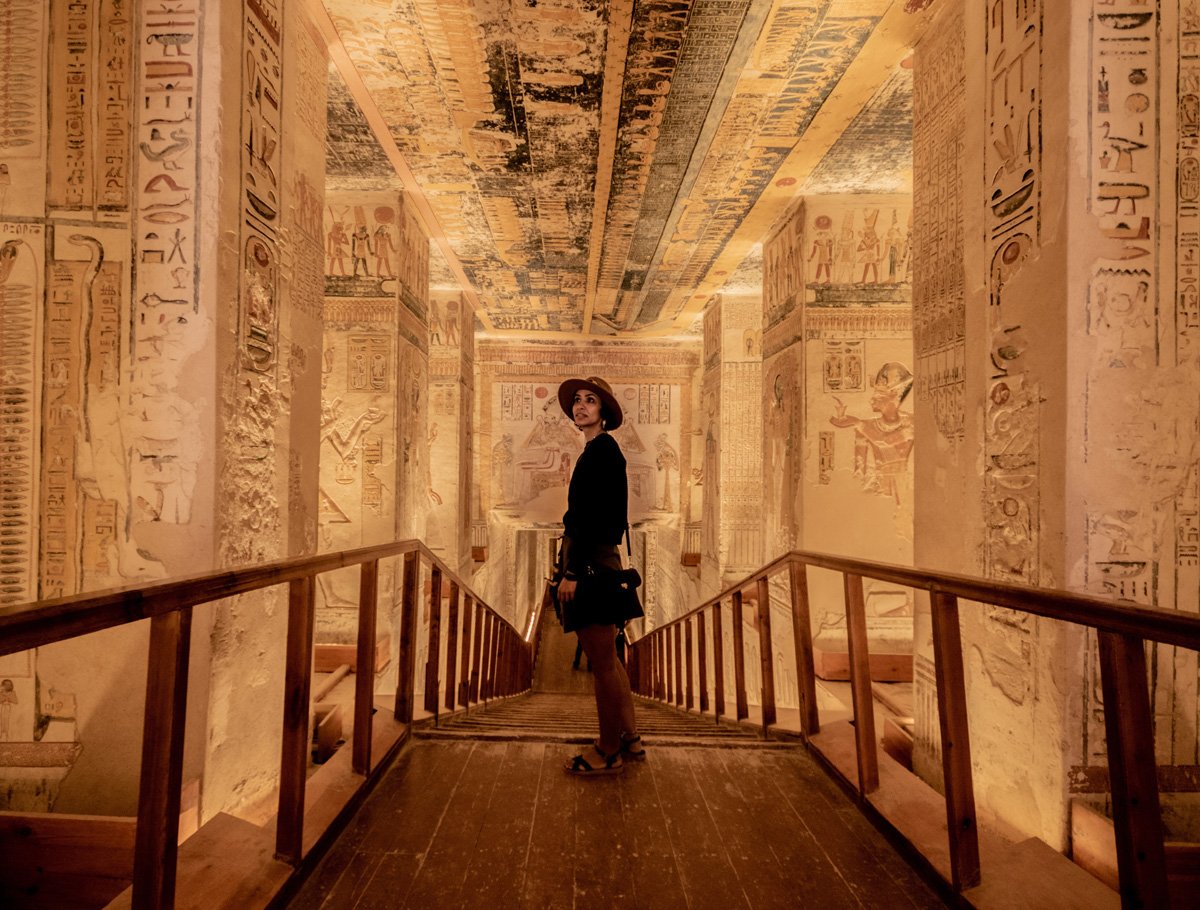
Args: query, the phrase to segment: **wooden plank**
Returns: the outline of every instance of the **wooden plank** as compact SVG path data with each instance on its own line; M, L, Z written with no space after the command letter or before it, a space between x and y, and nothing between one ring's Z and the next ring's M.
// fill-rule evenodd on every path
M426 753L407 768L403 792L396 788L397 801L391 815L395 819L403 809L405 817L434 819L435 823L420 826L424 831L398 832L390 838L374 840L370 845L376 849L386 847L390 857L363 901L365 907L468 907L459 898L466 869L474 853L491 847L480 839L481 819L493 800L503 801L506 797L497 790L498 774L507 747L502 743L464 743L451 746L421 744ZM437 794L436 802L430 799L431 810L422 809L416 795L408 791L426 787ZM412 872L388 867L410 864ZM400 889L406 878L412 883ZM443 773L441 763L448 765Z
M669 668L667 662L667 637L664 630L656 630L655 634L656 648L658 660L658 675L655 696L659 701L667 701L668 695Z
M850 883L861 874L857 865L838 861L842 858L816 837L802 821L822 809L820 796L810 792L803 816L797 816L787 799L782 799L772 777L777 774L796 776L798 763L791 755L780 761L760 750L697 749L688 751L696 778L709 784L704 790L706 803L721 832L733 870L751 908L784 907L810 907L825 910L862 910ZM875 865L888 860L887 856L870 857ZM888 905L902 904L897 894Z
M455 707L457 680L457 664L460 618L459 602L460 598L460 588L457 581L451 581L449 592L449 611L448 615L446 683L445 692L445 706L447 710L453 711Z
M137 824L133 873L132 906L138 910L174 908L179 816L186 714L192 609L187 608L151 619Z
M537 793L533 809L534 821L525 862L525 872L516 904L522 910L573 910L575 901L573 859L581 845L575 841L576 824L575 795L578 789L578 782L563 772L562 767L567 751L557 747L545 746L541 751Z
M746 690L742 591L734 591L732 598L731 623L734 670L736 720L740 720L749 716L748 703Z
M276 857L296 866L302 858L305 786L310 753L310 696L314 619L315 615L314 578L304 578L290 583L284 690L283 730L281 749L279 795L276 835Z
M357 674L359 666L358 644L341 644L316 642L314 646L314 673L329 673L344 665L348 665L351 671ZM391 654L390 650L391 638L389 633L377 634L373 653L363 666L371 668L376 675L381 672L390 664Z
M1163 907L1168 901L1166 863L1158 791L1151 712L1144 645L1141 638L1100 631L1098 638L1113 816L1122 902L1125 907Z
M806 874L793 876L797 895L796 906L824 906L820 894L808 900L810 883L823 881L827 863L844 876L845 884L860 907L897 909L945 906L919 874L897 853L892 845L819 767L802 753L762 753L761 794L751 796L751 806L767 814L760 823L768 833L773 833L773 823L780 826L771 852L780 852L781 862L796 849L791 869L804 869ZM781 840L790 819L800 830ZM777 823L770 820L773 805L783 817ZM829 886L830 893L838 893L836 886ZM851 771L853 775L853 750L851 746Z
M863 797L878 788L879 782L874 715L872 698L864 598L861 576L848 574L844 578L845 605L847 620L847 636L851 666L851 686L857 754L859 792Z
M820 723L816 689L811 622L806 565L791 559L788 564L791 596L792 616L797 681L800 707L800 732L805 738L820 731Z
M722 629L722 607L720 601L713 607L713 644L714 666L714 718L719 721L726 709L724 691L724 645Z
M412 723L414 709L414 672L417 646L416 635L417 604L419 576L419 553L405 554L403 565L399 652L394 715L401 723Z
M37 906L59 910L83 910L103 906L129 887L133 876L136 818L0 811L0 906Z
M372 718L373 714L375 677L373 656L376 636L378 589L378 561L362 564L360 575L357 652L357 670L355 676L353 751L353 769L360 774L368 774L371 765Z
M765 737L770 726L776 722L776 712L774 666L774 653L771 622L771 606L769 578L763 577L758 580L758 625L760 640L760 652L762 687L761 706L763 732Z
M709 709L707 677L707 665L705 615L702 611L696 614L697 622L697 648L698 670L699 700L699 709L702 714Z
M513 907L517 904L532 832L538 792L539 780L530 770L540 767L547 745L540 743L511 742L502 745L503 751L501 761L480 758L495 787L488 802L463 820L475 835L480 846L466 856L457 850L452 862L461 872L458 902L419 901L409 897L410 906L488 908Z
M974 797L964 672L957 598L951 595L933 591L931 598L936 687L941 737L945 798L953 886L957 892L973 887L980 883L980 863L976 811Z
M441 647L440 632L442 612L442 572L436 565L431 568L429 599L429 612L430 618L428 634L427 658L425 670L424 701L424 709L433 715L436 724L439 710L440 676L440 653Z
M642 770L650 770L657 793L674 795L661 801L665 826L672 849L674 863L690 910L726 910L749 907L740 887L719 827L707 803L706 791L723 787L725 782L698 780L687 749L667 748L655 750L653 757Z
M271 831L221 812L208 822L180 848L175 907L179 910L252 910L265 907L281 889L293 872L289 865L274 858ZM127 910L133 906L131 892L127 890L107 905L106 910Z

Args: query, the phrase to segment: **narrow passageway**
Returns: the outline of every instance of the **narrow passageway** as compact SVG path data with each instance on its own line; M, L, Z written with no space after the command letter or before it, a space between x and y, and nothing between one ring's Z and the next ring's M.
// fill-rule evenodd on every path
M292 910L365 910L369 908L626 908L712 910L732 908L931 908L945 905L800 747L761 740L754 732L639 700L637 711L650 756L612 779L578 780L563 773L563 762L597 729L594 704L575 682L588 674L569 668L574 638L564 638L552 622L538 663L567 669L535 674L541 684L560 691L537 691L421 729L289 905Z

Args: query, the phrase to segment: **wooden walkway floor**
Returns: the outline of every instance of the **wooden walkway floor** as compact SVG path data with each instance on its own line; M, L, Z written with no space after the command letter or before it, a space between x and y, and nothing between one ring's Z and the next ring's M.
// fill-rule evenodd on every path
M575 725L555 731L542 729L565 712L579 715L589 700L575 696L538 694L497 705L413 740L290 904L292 910L367 910L371 908L472 908L706 910L789 908L931 908L945 905L802 749L717 732L711 720L684 717L665 708L642 705L650 759L613 778L580 781L563 773L562 764L577 749L562 740L577 739ZM703 724L690 739L679 724ZM479 718L487 718L488 729L470 732Z

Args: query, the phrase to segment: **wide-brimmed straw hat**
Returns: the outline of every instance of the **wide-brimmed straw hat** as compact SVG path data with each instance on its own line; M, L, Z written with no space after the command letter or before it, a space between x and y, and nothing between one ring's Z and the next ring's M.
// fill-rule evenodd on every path
M601 401L606 430L613 430L620 426L623 421L623 412L608 383L601 378L593 376L586 378L575 378L564 381L558 388L558 400L565 414L573 420L573 403L575 395L580 389L587 389L595 393Z

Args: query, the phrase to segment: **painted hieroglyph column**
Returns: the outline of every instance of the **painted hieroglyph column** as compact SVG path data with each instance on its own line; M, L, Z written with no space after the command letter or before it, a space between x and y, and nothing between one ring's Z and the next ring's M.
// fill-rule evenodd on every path
M474 313L462 292L431 292L429 321L430 325L429 454L431 482L429 493L430 503L427 521L428 543L447 563L465 575L471 565L471 500L474 435Z

